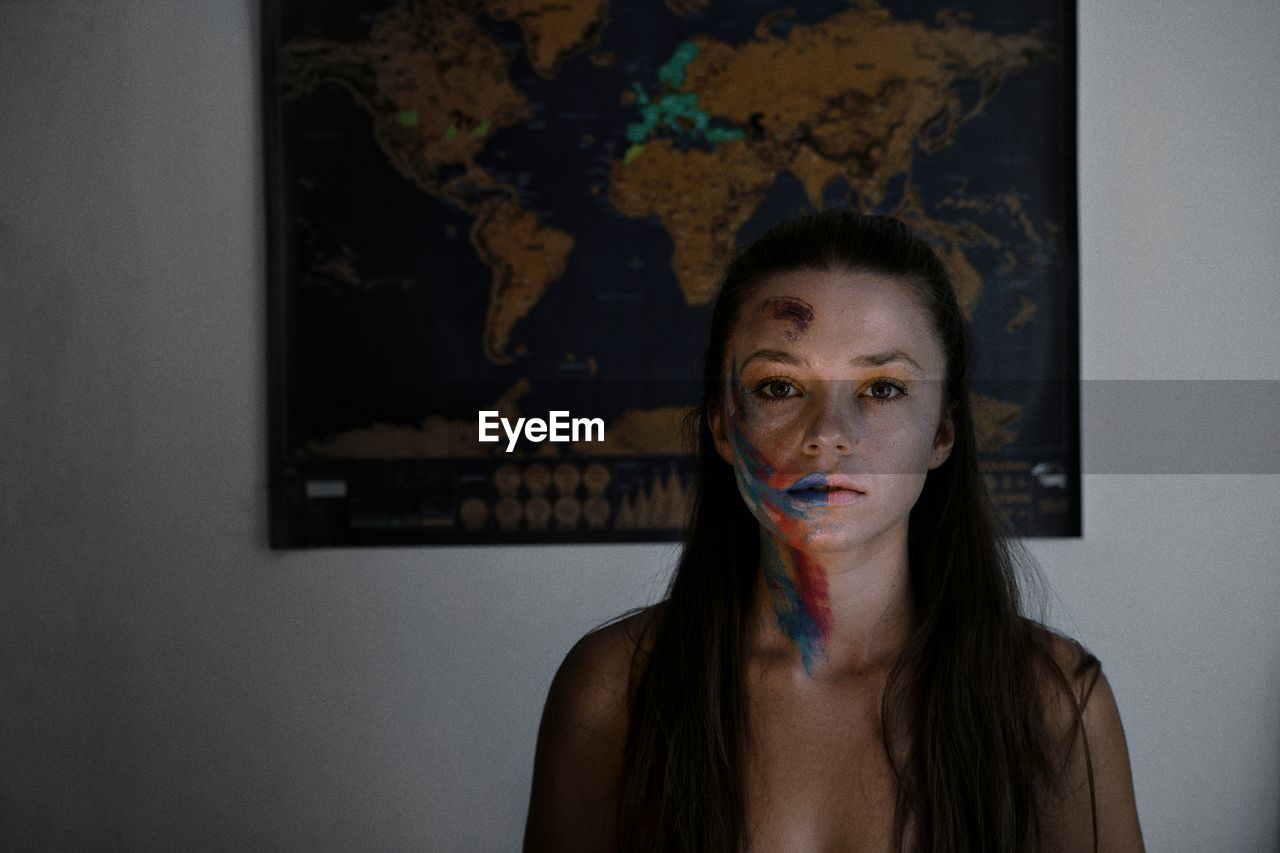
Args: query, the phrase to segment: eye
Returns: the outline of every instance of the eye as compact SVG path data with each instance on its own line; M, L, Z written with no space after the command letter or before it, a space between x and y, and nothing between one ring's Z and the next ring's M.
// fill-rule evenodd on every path
M872 381L865 389L872 393L865 395L874 401L883 403L895 400L907 395L906 386L902 383L894 379L880 378Z
M786 379L774 377L765 380L757 384L752 390L752 394L765 401L777 401L800 395L800 390L794 383Z

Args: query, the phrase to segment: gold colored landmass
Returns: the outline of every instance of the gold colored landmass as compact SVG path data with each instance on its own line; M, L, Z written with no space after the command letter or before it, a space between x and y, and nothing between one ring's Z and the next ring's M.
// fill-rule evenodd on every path
M686 16L702 10L710 6L711 0L665 0L665 5L670 11L679 16Z
M1018 433L1009 426L1023 416L1023 408L1019 404L1009 401L978 394L970 394L977 448L980 453L993 453L999 451L1003 446L1016 440Z
M690 411L688 407L673 406L650 409L635 409L627 411L606 425L605 442L579 442L572 445L575 452L592 456L619 456L682 455L690 451L684 440L683 431L684 420Z
M1044 239L1026 211L1021 196L1015 192L996 195L994 201L957 195L944 196L937 204L938 207L945 207L960 210L972 210L982 213L989 213L996 208L997 204L1004 207L1016 220L1022 232L1029 241L1038 247L1044 247ZM1018 267L1018 255L1007 245L984 233L986 244L1000 250L1001 262L998 269L1002 275L1009 275ZM1054 229L1050 222L1048 229L1052 235Z
M824 206L824 191L835 179L846 173L848 167L843 163L823 157L811 146L803 146L798 149L788 165L789 170L800 180L810 204L820 209Z
M350 246L344 244L339 249L338 253L315 261L303 276L302 284L307 287L341 285L366 289L371 288L371 283L365 280L357 270L355 253Z
M1034 224L1026 212L1020 196L1016 193L1012 192L997 196L998 200L1005 205L1012 215L1016 218L1024 233L1032 242L1038 245L1042 244L1042 240Z
M507 78L511 58L477 23L473 14L449 0L421 0L411 4L399 4L376 16L367 39L353 44L314 39L293 39L282 49L281 72L287 95L301 95L327 83L342 86L374 120L374 137L394 167L425 191L438 195L447 187L438 172L445 167L463 167L463 179L449 181L456 188L466 183L493 189L497 183L474 163L493 130L533 117L528 101ZM463 201L448 192L448 201Z
M522 30L527 55L532 66L539 75L547 79L555 77L562 62L570 56L593 47L598 43L607 18L608 0L582 0L569 4L561 0L489 0L484 5L489 15L498 20L515 21Z
M790 7L786 7L766 14L758 21L753 34L756 39L763 41L773 38L771 30L780 23L795 16L797 9Z
M964 314L966 320L970 320L983 286L981 274L972 264L953 235L940 235L947 245L940 254L948 269L957 300ZM913 224L919 232L937 234L938 229L932 227L934 222L923 223L918 221Z
M470 459L495 457L506 446L505 439L495 443L479 443L478 419L450 420L438 415L430 415L417 427L376 423L369 427L345 431L322 440L313 440L306 443L304 453L306 457L341 459ZM513 423L520 417L518 402L529 390L530 385L528 379L521 379L499 396L489 408Z
M679 151L669 139L651 141L628 162L614 161L610 176L610 202L624 215L639 218L656 215L673 242L672 268L687 305L704 305L716 295L724 262L734 251L734 238L739 228L751 218L776 178L776 172L761 162L744 141L724 142L710 151L699 150Z
M575 240L568 233L546 226L533 214L506 200L490 199L480 205L470 236L477 253L492 270L490 297L483 333L483 352L494 364L506 364L513 360L506 352L511 330L540 300L549 283L563 276Z
M970 29L950 19L943 27L897 20L875 4L864 4L815 24L793 26L784 38L733 46L709 39L698 40L700 51L686 69L685 88L698 93L702 109L746 127L753 119L765 137L793 148L808 146L827 158L848 162L850 183L869 183L884 188L893 177L907 172L917 147L932 151L952 143L960 126L979 113L1006 75L1025 66L1049 50L1042 40L1023 34L1002 35ZM966 109L953 85L960 79L978 80L978 100Z
M377 16L365 41L349 43L297 38L282 48L281 73L286 96L301 95L323 85L341 85L373 119L374 138L393 166L420 189L477 217L470 232L473 244L492 272L491 298L505 301L490 305L484 337L486 357L498 364L508 363L509 331L562 273L573 244L570 235L544 225L534 214L518 209L515 189L495 178L475 161L493 132L533 117L531 105L509 80L510 55L476 23L477 9L455 0L420 0L396 5ZM527 37L537 42L541 67L551 69L569 53L590 46L590 6L578 12L534 0L495 0L493 8L522 22ZM539 259L532 270L518 267L532 256L526 248L544 245L553 255ZM495 223L517 228L516 233L504 233ZM581 45L570 36L579 33Z
M988 213L993 209L994 203L985 199L962 196L949 195L941 198L937 203L938 208L950 208L960 210L972 210L981 213Z
M501 457L506 446L505 436L498 443L481 443L478 439L478 421L474 419L451 420L432 414L417 427L376 423L368 427L341 432L322 440L312 440L305 445L304 455L313 458L358 459L470 459ZM682 430L689 408L677 406L629 410L605 426L605 442L574 442L571 447L574 453L592 457L678 456L688 452ZM529 380L522 379L488 407L513 424L521 417L518 400L529 391ZM536 457L556 457L561 449L548 443L523 448Z
M1038 304L1024 295L1019 295L1019 304L1017 312L1007 323L1005 329L1006 333L1013 334L1018 333L1038 310Z
M940 208L949 208L957 210L971 210L980 213L989 213L994 209L995 203L985 199L968 197L961 194L944 196L936 202L936 206ZM1009 275L1016 269L1018 262L1016 253L1006 244L1002 245L992 237L986 244L998 247L1001 258L1001 262L998 269L1001 275ZM982 282L978 280L979 289L973 295L975 302ZM984 230L985 237L991 237ZM965 314L968 316L968 307Z
M911 225L914 230L932 242L948 269L957 298L966 319L970 319L983 288L982 276L969 260L965 248L974 245L984 245L998 250L1004 246L1000 240L974 223L958 224L930 216L925 210L914 184L908 181L901 200L892 214Z
M868 210L884 203L891 181L903 176L910 185L912 160L917 151L935 151L953 143L962 125L979 114L1006 76L1049 54L1049 45L1032 35L1000 35L966 27L959 16L940 16L940 26L897 20L875 2L862 2L819 23L792 26L783 38L768 36L777 18L762 18L756 41L734 46L703 36L693 40L699 51L685 69L683 91L697 93L699 108L748 132L746 140L718 144L715 151L677 151L666 141L648 141L641 152L613 165L609 198L625 216L658 216L676 248L672 267L688 305L702 304L714 295L716 275L734 246L738 227L753 215L778 170L791 171L800 180L811 203L821 208L824 191L842 177L859 205ZM981 289L981 277L964 256L963 247L988 235L951 232L920 214L915 222L944 244L966 306L971 307ZM973 104L964 104L955 84L962 80L976 80L978 96Z
M322 441L311 441L306 444L307 454L318 458L362 460L369 459L448 459L489 458L500 444L481 444L477 441L478 429L476 420L450 421L441 416L432 415L426 418L419 427L375 423L371 426L339 433Z

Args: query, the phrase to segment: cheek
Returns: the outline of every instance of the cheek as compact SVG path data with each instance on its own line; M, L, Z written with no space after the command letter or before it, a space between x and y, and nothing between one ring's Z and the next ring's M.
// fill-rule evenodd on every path
M760 418L751 416L750 407L733 406L730 411L728 422L729 439L733 448L735 463L739 476L765 489L779 487L778 478L780 465L777 450L781 436L778 426L762 423Z
M935 428L927 422L913 419L895 431L885 433L879 445L879 452L873 457L883 460L883 473L916 475L926 473L932 452L932 444Z
M758 520L767 525L775 526L787 523L790 517L783 493L794 478L786 473L776 452L778 439L776 427L771 428L761 423L759 418L752 418L747 415L753 407L749 405L745 407L730 407L727 420L729 440L733 448L735 477L741 496Z
M784 444L786 433L786 424L766 418L748 408L738 408L730 419L732 439L736 450L752 453L772 465L776 460L777 452Z

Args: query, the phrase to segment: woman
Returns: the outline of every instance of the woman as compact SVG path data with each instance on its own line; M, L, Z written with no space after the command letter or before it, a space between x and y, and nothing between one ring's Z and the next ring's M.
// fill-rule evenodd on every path
M1024 615L1022 566L1035 570L996 511L979 470L967 384L968 344L963 316L944 268L929 246L894 219L831 210L782 223L748 246L730 265L713 313L697 427L696 497L682 555L664 601L588 634L573 647L553 681L540 729L525 851L1034 851L1142 851L1125 741L1115 700L1094 656Z

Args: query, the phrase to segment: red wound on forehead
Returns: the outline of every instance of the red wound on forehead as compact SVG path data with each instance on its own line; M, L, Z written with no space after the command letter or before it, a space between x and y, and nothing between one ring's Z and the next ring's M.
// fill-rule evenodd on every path
M790 326L786 333L787 340L795 340L806 333L814 318L813 308L810 304L803 300L791 297L762 300L761 307L772 312L773 318L787 322Z

